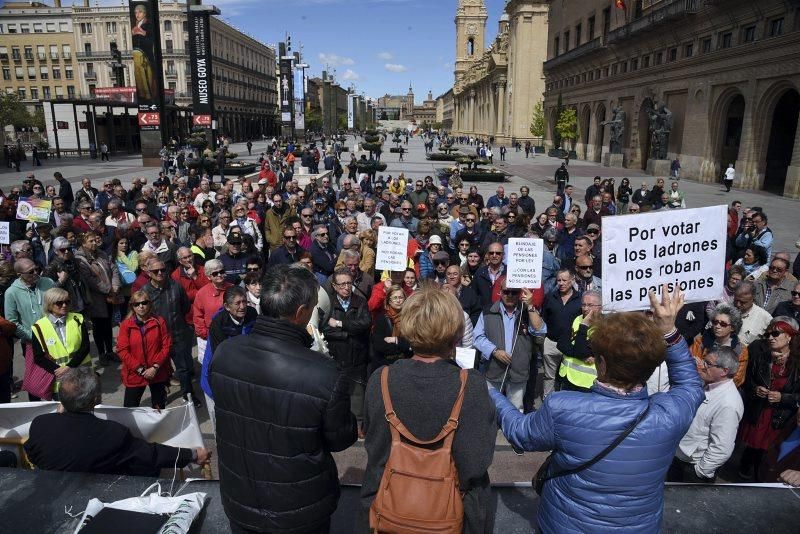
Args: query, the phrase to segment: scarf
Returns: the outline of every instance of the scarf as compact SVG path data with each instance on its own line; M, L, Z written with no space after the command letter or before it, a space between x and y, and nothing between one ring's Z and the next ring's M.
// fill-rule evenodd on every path
M399 318L400 312L396 310L390 306L385 306L385 314L392 324L392 336L397 338L399 327Z

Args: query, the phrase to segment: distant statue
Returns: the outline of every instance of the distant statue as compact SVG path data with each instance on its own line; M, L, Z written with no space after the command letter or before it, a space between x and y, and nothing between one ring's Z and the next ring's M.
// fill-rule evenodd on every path
M659 160L667 159L667 154L669 142L669 138L673 124L672 113L663 102L657 107L651 108L649 115L650 120L649 127L651 135L651 158Z
M625 119L626 115L621 106L618 106L612 110L612 120L601 122L601 126L610 125L611 136L610 143L610 153L614 154L618 154L622 153L622 149L625 127Z

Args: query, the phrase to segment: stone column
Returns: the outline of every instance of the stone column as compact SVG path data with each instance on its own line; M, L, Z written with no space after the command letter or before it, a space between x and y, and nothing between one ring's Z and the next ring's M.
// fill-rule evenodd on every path
M497 122L496 137L504 137L506 133L505 122L505 105L506 95L505 91L506 87L506 78L501 78L497 83L498 104L497 109Z
M800 198L800 112L797 119L798 123L795 136L791 162L787 170L784 192L784 196L792 198Z
M476 91L473 89L469 89L469 132L474 135L476 123L475 117L476 113Z

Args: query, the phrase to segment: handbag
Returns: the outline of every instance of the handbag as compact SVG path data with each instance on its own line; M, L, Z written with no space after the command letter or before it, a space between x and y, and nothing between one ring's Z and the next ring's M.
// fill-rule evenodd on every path
M648 405L628 427L607 447L592 459L577 467L570 469L558 471L554 473L550 474L550 467L553 457L554 452L548 456L538 470L532 482L537 495L541 495L545 484L548 480L558 477L574 474L587 469L605 457L623 441L636 427L646 416L649 411L651 405L648 399Z
M52 400L52 388L55 376L35 363L32 343L26 343L24 356L25 362L25 371L21 389L43 400ZM39 334L40 339L44 339L39 326L34 323L33 327ZM45 343L43 349L47 358L51 359Z

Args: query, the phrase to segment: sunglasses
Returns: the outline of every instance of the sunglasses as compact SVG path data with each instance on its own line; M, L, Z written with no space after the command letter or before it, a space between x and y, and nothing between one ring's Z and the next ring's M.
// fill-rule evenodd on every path
M784 270L784 268L780 266L773 265L769 267L769 271L774 272L783 272Z
M515 296L520 294L520 290L518 289L504 289L506 290L502 290L502 294L508 296Z
M150 305L151 301L149 300L143 300L145 301L133 302L131 304L133 307L146 306Z
M318 237L327 237L329 234L326 232L322 233L318 233L317 236Z
M41 269L37 267L35 267L29 271L22 274L30 275L33 274L37 274L41 273Z
M211 273L210 272L210 276L214 277L226 275L224 270L218 270L220 271L215 271Z
M72 302L69 300L62 300L54 302L54 306L55 305L59 307L67 306Z
M298 238L295 236L288 236L284 235L283 238L287 240L295 240Z
M433 262L435 266L449 265L449 263L448 261L444 261L438 260Z
M587 234L599 234L599 231L595 230L591 230L587 231Z
M767 333L766 335L770 337L776 338L783 334L783 332L779 330L775 330Z
M257 272L261 270L259 267L249 267L245 270L248 272ZM213 277L213 274L212 275Z
M503 252L501 251L489 251L487 254L487 255L492 256L498 256L503 255Z
M476 219L474 218L466 218L465 221L468 222L476 222Z
M148 272L155 274L162 274L166 272L168 270L165 268L162 268L158 269L152 269Z
M800 297L800 292L796 291L792 291L790 292L792 296L793 297Z
M576 269L585 270L589 270L593 269L593 265L587 265L585 266L576 266Z
M724 328L731 326L731 323L725 321L719 320L713 320L712 323L715 326L720 326Z

